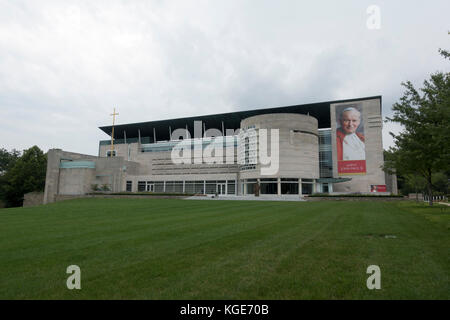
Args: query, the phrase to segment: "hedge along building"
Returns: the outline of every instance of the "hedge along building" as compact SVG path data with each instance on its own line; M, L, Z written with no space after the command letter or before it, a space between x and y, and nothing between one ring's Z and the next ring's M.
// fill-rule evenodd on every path
M100 127L102 131L111 136L114 132L113 149L110 140L100 141L98 156L79 155L56 149L49 150L45 202L54 201L56 195L76 195L92 192L92 185L105 186L113 192L149 192L248 195L254 194L257 188L261 194L310 194L316 192L397 192L395 180L385 176L381 168L383 161L382 137L381 96L372 97L219 114Z

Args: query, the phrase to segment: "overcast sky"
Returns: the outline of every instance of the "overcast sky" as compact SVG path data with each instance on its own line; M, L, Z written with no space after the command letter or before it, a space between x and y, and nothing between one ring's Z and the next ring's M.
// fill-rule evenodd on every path
M438 48L450 48L449 21L450 4L449 0L417 1L282 1L241 0L119 1L36 1L0 0L0 147L21 150L37 145L45 151L54 148L95 155L98 151L98 141L109 138L97 127L112 124L110 114L115 106L119 113L117 120L119 124L235 111L379 95L383 95L383 116L390 115L392 105L402 94L401 81L411 80L418 86L434 71L449 71L449 65L438 53ZM380 29L369 29L367 9L371 4L380 7ZM383 137L385 149L393 143L387 132L399 128L385 123Z

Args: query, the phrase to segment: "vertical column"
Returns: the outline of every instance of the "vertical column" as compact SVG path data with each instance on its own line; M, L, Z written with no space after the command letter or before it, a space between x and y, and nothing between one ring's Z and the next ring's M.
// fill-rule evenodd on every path
M302 195L302 181L300 177L299 180L299 187L298 185L299 193L300 198Z
M280 196L281 194L281 178L277 178L277 195Z
M163 191L165 194L166 190L166 182L164 179L163 184Z
M206 194L206 180L203 180L203 194Z
M236 176L236 180L235 178L236 184L236 195L242 195L243 193L242 186L240 178L240 176L239 171Z
M49 149L47 156L47 165L45 185L44 198L44 204L50 203L54 202L56 197L59 193L60 164L62 150L58 149Z
M183 187L182 192L185 193L186 193L185 190L185 180L183 180Z

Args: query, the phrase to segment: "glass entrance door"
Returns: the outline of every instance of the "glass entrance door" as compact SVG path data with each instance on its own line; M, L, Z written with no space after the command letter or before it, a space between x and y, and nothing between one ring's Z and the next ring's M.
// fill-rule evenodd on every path
M226 184L224 183L219 183L221 184L217 184L217 194L221 195L225 195L226 193Z
M154 192L154 184L147 184L146 187L146 191L149 192Z

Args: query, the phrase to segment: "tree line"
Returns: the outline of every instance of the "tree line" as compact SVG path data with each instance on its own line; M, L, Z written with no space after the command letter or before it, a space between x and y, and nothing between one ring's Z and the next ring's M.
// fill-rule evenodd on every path
M38 146L34 146L22 152L14 149L9 151L0 147L0 200L4 203L5 207L15 207L22 206L24 194L35 191L44 191L46 174L47 160L47 156Z

